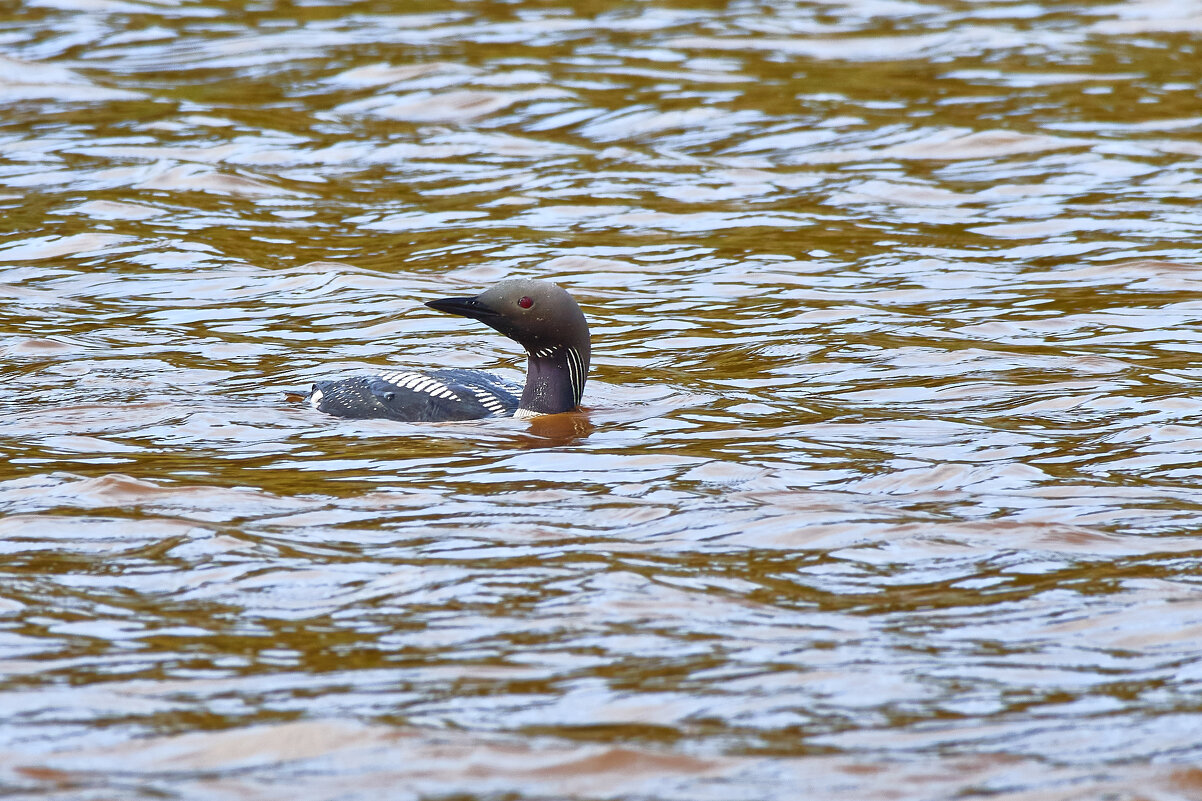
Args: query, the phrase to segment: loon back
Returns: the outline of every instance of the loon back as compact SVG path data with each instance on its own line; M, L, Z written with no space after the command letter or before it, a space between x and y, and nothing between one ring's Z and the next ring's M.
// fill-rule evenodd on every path
M553 282L531 279L512 279L501 282L477 296L448 298L427 302L427 307L479 320L522 345L529 355L526 385L520 389L486 372L460 369L440 369L428 371L393 371L314 384L306 400L317 410L345 418L382 418L413 422L455 421L494 417L530 417L573 410L580 404L592 353L587 322L572 296Z
M455 369L444 369L425 372L400 371L315 383L308 400L314 408L332 415L349 418L384 418L411 422L468 420L489 417L511 417L518 409L520 388L482 371Z

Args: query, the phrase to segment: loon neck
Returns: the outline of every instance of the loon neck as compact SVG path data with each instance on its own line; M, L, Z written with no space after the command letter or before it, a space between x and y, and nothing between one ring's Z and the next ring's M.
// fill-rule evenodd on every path
M525 386L516 416L523 417L544 414L557 414L575 409L580 402L588 372L590 356L587 344L582 349L565 345L553 346L528 350L528 371Z

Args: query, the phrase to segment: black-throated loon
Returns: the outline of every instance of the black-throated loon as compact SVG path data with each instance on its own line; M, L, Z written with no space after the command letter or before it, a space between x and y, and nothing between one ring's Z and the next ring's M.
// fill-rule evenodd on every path
M345 418L384 418L413 422L457 421L491 417L516 417L521 419L573 410L579 405L588 373L591 351L587 321L571 294L552 282L533 279L508 279L475 296L446 298L427 302L429 308L478 320L522 345L528 353L528 371L524 389L520 389L484 371L453 368L425 371L389 370L373 375L315 383L306 400L317 410Z

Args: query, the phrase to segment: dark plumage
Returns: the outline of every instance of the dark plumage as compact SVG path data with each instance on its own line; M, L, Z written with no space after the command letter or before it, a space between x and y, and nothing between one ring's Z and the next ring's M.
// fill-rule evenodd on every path
M522 345L528 353L528 370L525 388L519 388L483 371L450 368L425 371L389 370L375 375L315 383L306 399L314 408L333 415L350 418L383 418L406 421L445 421L514 416L524 418L573 410L578 406L587 377L591 353L588 324L572 296L552 282L532 279L504 280L477 296L448 298L427 302L430 308L479 320Z

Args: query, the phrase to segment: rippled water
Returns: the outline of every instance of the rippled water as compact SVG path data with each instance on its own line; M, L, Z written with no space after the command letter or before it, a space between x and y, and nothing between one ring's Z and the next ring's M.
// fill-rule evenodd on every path
M1202 795L1202 366L1202 103L1202 3L859 0L812 2L271 2L38 0L5 10L0 29L0 298L0 446L7 457L0 475L0 784L8 798L589 799L1194 799ZM422 300L474 291L508 275L550 277L573 291L593 324L594 370L580 415L435 425L335 420L284 400L283 391L377 367L486 366L519 381L525 361L486 327L426 310Z

